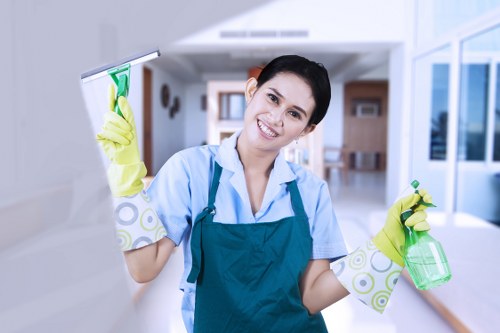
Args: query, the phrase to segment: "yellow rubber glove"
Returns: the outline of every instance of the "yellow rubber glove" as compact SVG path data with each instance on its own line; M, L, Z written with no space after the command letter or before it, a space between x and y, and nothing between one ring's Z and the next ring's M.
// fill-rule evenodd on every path
M109 110L104 116L104 123L102 128L102 132L98 133L96 138L111 162L107 172L108 176L108 180L112 193L116 197L120 197L133 195L141 191L144 186L141 178L146 177L147 171L145 165L141 160L138 145L134 118L132 110L126 98L124 97L119 97L118 102L123 118L113 111L115 106L115 92L114 85L111 85L109 91Z
M415 206L422 198L425 203L432 203L432 196L425 190L419 190L419 193L414 193L399 200L391 206L388 212L385 224L381 231L373 238L373 242L378 249L394 262L403 267L405 266L403 260L405 240L403 226L400 219L400 215L405 211ZM427 216L425 210L427 206L421 204L414 208L414 213L406 220L405 225L413 227L416 231L425 231L430 229L430 226L426 220Z

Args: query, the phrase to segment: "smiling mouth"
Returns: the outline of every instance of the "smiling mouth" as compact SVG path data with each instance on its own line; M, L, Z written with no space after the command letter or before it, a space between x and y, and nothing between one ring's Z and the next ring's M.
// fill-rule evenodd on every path
M258 126L261 130L266 136L271 137L273 138L278 136L279 135L275 132L265 124L262 121L258 120L257 123Z

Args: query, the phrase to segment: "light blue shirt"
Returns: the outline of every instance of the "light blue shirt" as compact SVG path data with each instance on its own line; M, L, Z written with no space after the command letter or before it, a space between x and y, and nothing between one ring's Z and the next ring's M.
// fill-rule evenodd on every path
M197 215L207 206L209 189L214 171L214 159L223 169L215 202L216 211L214 221L224 223L263 223L294 215L289 194L287 190L286 182L296 179L306 213L309 219L310 231L313 241L311 259L327 259L332 260L347 254L344 241L334 213L327 183L299 165L285 161L282 152L277 156L266 189L260 210L254 215L251 209L243 168L235 147L239 132L222 142L221 146L205 146L189 148L173 155L160 170L147 191L151 202L167 231L167 236L177 245L184 244L184 271L179 288L184 291L182 310L185 324L188 332L192 332L193 326L195 295L196 285L186 282L191 268L191 254L190 241L191 225L195 220Z

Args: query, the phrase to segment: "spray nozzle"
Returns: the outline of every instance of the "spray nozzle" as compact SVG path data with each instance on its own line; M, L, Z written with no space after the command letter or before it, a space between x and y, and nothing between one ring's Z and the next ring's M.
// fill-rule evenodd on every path
M420 184L421 183L417 180L413 180L410 184L413 189L415 190L414 193L418 194L420 197L419 201L413 206L409 209L401 213L400 218L403 224L404 224L407 219L413 214L415 209L420 205L422 205L428 207L436 207L433 203L429 203L424 201L422 196L419 193L418 188Z

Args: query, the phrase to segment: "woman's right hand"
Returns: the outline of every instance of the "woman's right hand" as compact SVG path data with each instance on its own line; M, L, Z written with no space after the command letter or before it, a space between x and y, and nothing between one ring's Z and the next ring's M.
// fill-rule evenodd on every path
M124 165L140 163L140 156L138 146L135 122L132 110L126 98L122 97L118 97L118 104L123 117L120 116L114 111L116 102L114 85L110 85L109 90L109 109L104 116L104 123L102 127L102 131L98 133L96 138L111 162Z
M111 162L108 172L108 179L113 195L118 197L132 195L140 192L143 188L142 178L146 176L147 172L144 164L141 160L138 146L135 122L132 110L126 98L122 97L118 97L118 103L120 110L123 114L123 118L113 111L116 103L114 85L111 85L109 91L109 110L104 116L104 123L101 132L97 134L96 139Z

